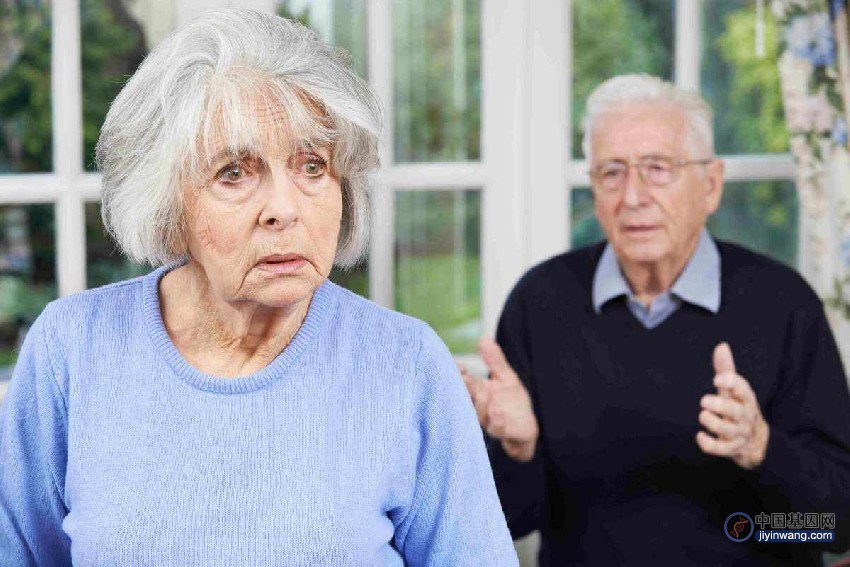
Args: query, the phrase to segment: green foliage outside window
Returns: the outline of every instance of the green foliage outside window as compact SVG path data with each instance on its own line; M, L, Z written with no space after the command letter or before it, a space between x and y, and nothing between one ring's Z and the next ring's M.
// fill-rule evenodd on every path
M40 3L9 4L0 2L0 173L13 172L48 172L52 170L52 137L50 24L50 10Z
M755 13L751 3L740 0L714 0L703 3L703 45L701 77L702 93L715 110L715 145L718 153L726 154L786 152L788 148L788 134L784 119L776 57L776 29L771 17L766 17L765 58L757 57L755 51ZM672 37L654 35L672 24L672 2L638 2L627 0L580 0L574 3L574 21L575 25L573 95L573 154L580 157L580 118L586 96L597 83L617 73L644 71L665 76L670 70ZM709 229L718 237L738 242L796 266L798 206L792 183L767 181L727 184L721 209L709 220ZM572 197L572 246L582 246L604 237L593 213L592 193L587 189L574 189Z
M789 134L785 123L777 61L777 30L773 18L765 17L765 57L758 57L755 50L755 11L751 3L738 0L706 4L704 12L704 44L707 52L702 56L703 93L715 109L715 144L717 152L727 154L788 152ZM721 208L710 220L709 227L716 236L732 240L767 254L794 267L797 260L799 208L794 183L786 181L761 181L745 183L727 183Z
M760 58L755 52L755 30L756 20L754 10L741 1L711 4L712 10L706 10L705 17L704 51L702 59L703 94L715 108L715 144L717 152L725 154L758 153L779 153L788 151L789 136L784 117L777 61L777 48L776 25L772 17L765 17L765 56Z
M572 153L575 158L583 158L581 144L581 127L587 95L603 81L619 74L641 72L672 78L672 61L674 12L672 0L579 0L573 3L572 124Z
M481 99L481 0L446 0L438 2L423 2L419 0L395 0L393 5L394 27L393 57L394 61L394 162L459 161L480 159Z

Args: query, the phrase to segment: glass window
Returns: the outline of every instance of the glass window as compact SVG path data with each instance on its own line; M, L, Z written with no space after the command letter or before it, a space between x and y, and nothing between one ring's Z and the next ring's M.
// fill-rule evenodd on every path
M281 0L277 6L277 14L284 17L297 20L314 30L327 42L343 48L351 55L353 68L357 74L365 79L368 75L367 30L367 0Z
M48 172L53 170L52 149L51 56L51 28L49 2L37 1L0 2L0 173Z
M746 0L713 0L702 3L702 32L701 79L703 95L715 111L715 150L720 154L784 152L788 150L789 138L784 118L777 61L777 42L775 21L769 14L765 14L765 57L759 58L756 53L754 40L756 20L753 2Z
M573 2L572 91L572 153L575 158L582 158L581 137L581 122L584 112L586 98L599 83L615 75L632 72L645 72L671 79L673 58L675 13L673 0L577 0Z
M771 181L726 182L724 190L723 200L719 210L709 219L708 228L715 237L736 242L755 251L763 253L796 269L799 230L798 225L799 208L794 182L785 180Z
M120 253L115 243L106 231L102 220L100 202L90 202L85 204L87 273L87 287L92 288L123 280L129 279L149 273L153 268L147 265L139 265L129 260ZM329 276L332 281L364 297L368 297L369 286L367 262L365 261L348 270L343 271L335 268Z
M726 182L720 209L709 218L707 225L710 232L716 238L735 242L787 264L792 267L796 267L798 243L798 199L793 181L770 181ZM572 232L571 239L573 249L604 239L604 235L594 213L593 197L590 187L577 187L571 193Z
M605 238L600 225L595 215L593 195L590 187L585 186L574 188L571 192L571 248L578 248L592 244Z
M429 323L454 353L474 353L481 333L480 268L480 248L481 202L479 190L404 191L396 193L395 250L395 308Z
M149 266L136 264L127 259L119 252L115 243L107 233L102 221L100 203L94 202L85 203L86 243L87 271L86 269L87 286L91 288L131 278L148 273L153 269Z
M57 297L56 274L56 260L54 246L54 206L50 204L12 205L0 206L0 383L9 378L25 334L46 304Z
M278 3L276 11L278 15L299 21L314 30L327 42L343 48L350 54L354 71L365 80L368 76L367 9L367 0L283 0ZM364 261L349 270L333 269L329 277L331 281L364 297L369 297L368 260Z
M449 0L438 2L424 2L420 0L394 0L394 74L395 86L394 119L395 137L394 158L396 162L445 161L479 160L480 156L481 96L481 0Z

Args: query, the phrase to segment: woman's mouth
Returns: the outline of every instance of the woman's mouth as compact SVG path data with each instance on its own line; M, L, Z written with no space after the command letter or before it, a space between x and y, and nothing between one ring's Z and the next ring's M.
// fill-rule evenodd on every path
M295 273L302 269L307 264L307 260L301 256L296 254L287 254L285 255L273 255L262 258L256 265L257 268L268 273L283 275Z

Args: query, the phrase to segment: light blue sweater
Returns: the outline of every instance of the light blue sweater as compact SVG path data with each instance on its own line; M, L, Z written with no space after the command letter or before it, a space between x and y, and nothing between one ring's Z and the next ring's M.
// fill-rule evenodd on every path
M423 323L379 307L329 282L316 291L304 323L288 347L265 369L245 378L225 379L206 375L192 368L175 348L161 320L157 288L165 268L140 278L58 300L47 307L28 334L0 413L0 565L73 565L77 567L210 566L512 566L518 563L500 506L474 411L450 354L435 333Z

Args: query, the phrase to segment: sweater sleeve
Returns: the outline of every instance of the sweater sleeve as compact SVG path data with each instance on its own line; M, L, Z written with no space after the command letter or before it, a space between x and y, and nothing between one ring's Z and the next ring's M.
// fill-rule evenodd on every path
M543 425L541 421L528 345L529 336L526 321L528 312L522 302L520 293L515 289L508 298L498 324L496 338L508 361L523 383L531 398L535 413L538 417L540 433L534 457L528 463L521 463L507 455L498 439L489 438L487 443L496 484L512 537L517 538L524 536L540 528L545 508L545 479L543 459Z
M410 567L429 566L517 566L518 562L497 496L481 433L475 413L454 361L444 344L429 327L424 332L417 363L417 390L413 429L412 456L415 460L413 475L413 491L409 507L398 516L395 532L395 543Z
M821 305L817 303L816 308L796 311L791 319L783 361L782 379L777 392L763 410L771 431L765 458L756 471L757 481L761 487L760 494L766 507L775 512L796 512L835 513L836 541L827 547L846 550L850 545L850 393L839 353Z
M69 539L62 529L62 522L67 513L64 501L64 481L67 450L66 443L67 419L64 399L57 384L45 335L43 313L29 331L22 347L7 394L0 407L0 553L5 565L50 567L71 565Z

